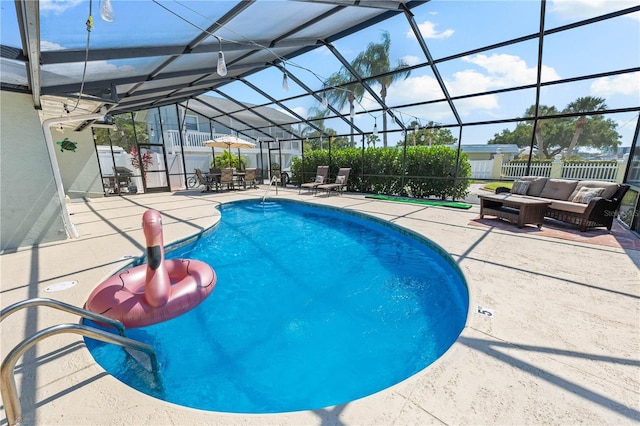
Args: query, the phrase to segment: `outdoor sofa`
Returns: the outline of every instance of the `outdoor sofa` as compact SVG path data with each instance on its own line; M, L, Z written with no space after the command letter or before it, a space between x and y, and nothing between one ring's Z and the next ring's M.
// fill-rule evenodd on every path
M623 196L630 187L627 185L623 185L612 182L585 180L580 181L531 176L525 176L515 181L512 188L500 187L496 189L496 193L510 192L514 194L546 200L551 203L545 213L545 217L551 218L576 225L583 231L591 227L605 227L610 230Z

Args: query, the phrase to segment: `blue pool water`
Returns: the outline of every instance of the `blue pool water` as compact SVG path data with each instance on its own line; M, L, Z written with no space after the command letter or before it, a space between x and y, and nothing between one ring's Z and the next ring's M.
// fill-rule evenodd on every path
M88 347L98 363L119 380L143 392L173 403L206 410L241 413L268 413L314 409L347 402L387 388L423 369L443 354L455 341L465 324L469 300L465 282L454 262L446 259L426 241L386 225L337 211L290 202L256 202L240 202L221 206L222 219L218 228L194 242L167 254L167 258L183 257L202 260L213 265L219 280L212 294L200 306L186 314L164 323L126 331L129 337L148 343L156 349L160 365L159 377L142 374L139 366L122 348L86 339Z

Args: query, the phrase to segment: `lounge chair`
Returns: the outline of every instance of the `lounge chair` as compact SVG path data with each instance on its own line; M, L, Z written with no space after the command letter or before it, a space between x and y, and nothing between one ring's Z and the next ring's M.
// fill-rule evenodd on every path
M307 188L309 191L314 190L314 194L316 192L319 185L325 184L328 176L329 166L318 166L317 168L315 180L313 182L303 183L300 185L299 194L302 188Z
M196 168L195 173L199 183L201 186L205 186L205 190L201 191L203 192L207 192L211 191L211 187L214 186L218 187L217 186L216 182L211 180L210 178L203 175L200 169Z
M341 194L343 189L346 188L349 175L351 168L340 168L336 177L334 183L318 185L315 190L325 190L327 193L329 197L332 190L341 191L337 193Z

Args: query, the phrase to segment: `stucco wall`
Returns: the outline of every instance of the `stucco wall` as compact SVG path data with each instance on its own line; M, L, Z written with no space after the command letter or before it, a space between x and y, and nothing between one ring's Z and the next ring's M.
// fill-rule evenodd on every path
M62 133L56 130L56 126L52 126L52 135L54 142L62 141L66 137L69 141L77 143L75 152L71 151L61 151L59 144L55 143L55 151L65 192L71 199L86 197L103 197L104 193L99 171L97 156L90 128L85 129L81 132L75 132L67 129Z
M45 140L38 114L33 105L31 96L3 91L0 95L0 213L0 246L2 250L59 240L67 238L62 218L62 208L57 194Z

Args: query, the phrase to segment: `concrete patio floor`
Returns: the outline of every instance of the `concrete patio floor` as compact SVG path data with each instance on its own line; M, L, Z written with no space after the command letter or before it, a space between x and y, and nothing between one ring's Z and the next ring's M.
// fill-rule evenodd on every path
M18 361L15 374L26 425L149 425L276 424L281 425L538 424L584 424L601 425L638 424L640 417L640 252L520 234L468 225L478 214L479 206L464 210L373 200L356 193L329 197L286 189L269 195L355 210L396 223L428 237L451 254L464 273L469 287L470 305L466 326L454 345L434 364L395 386L365 398L342 405L310 411L268 415L237 415L194 410L154 399L120 383L95 363L78 335L57 335L41 342ZM81 238L3 254L1 258L1 307L32 297L48 297L81 307L94 286L126 263L122 256L139 256L144 249L140 215L150 206L162 212L166 245L207 228L219 221L218 204L248 197L261 198L265 189L216 194L193 191L104 198L68 205ZM44 307L23 310L7 318L1 326L2 358L23 339L51 325L78 322L78 317ZM55 293L44 292L49 285L70 280L79 281L75 287ZM494 310L491 317L476 312L478 306ZM0 424L8 424L3 410Z

